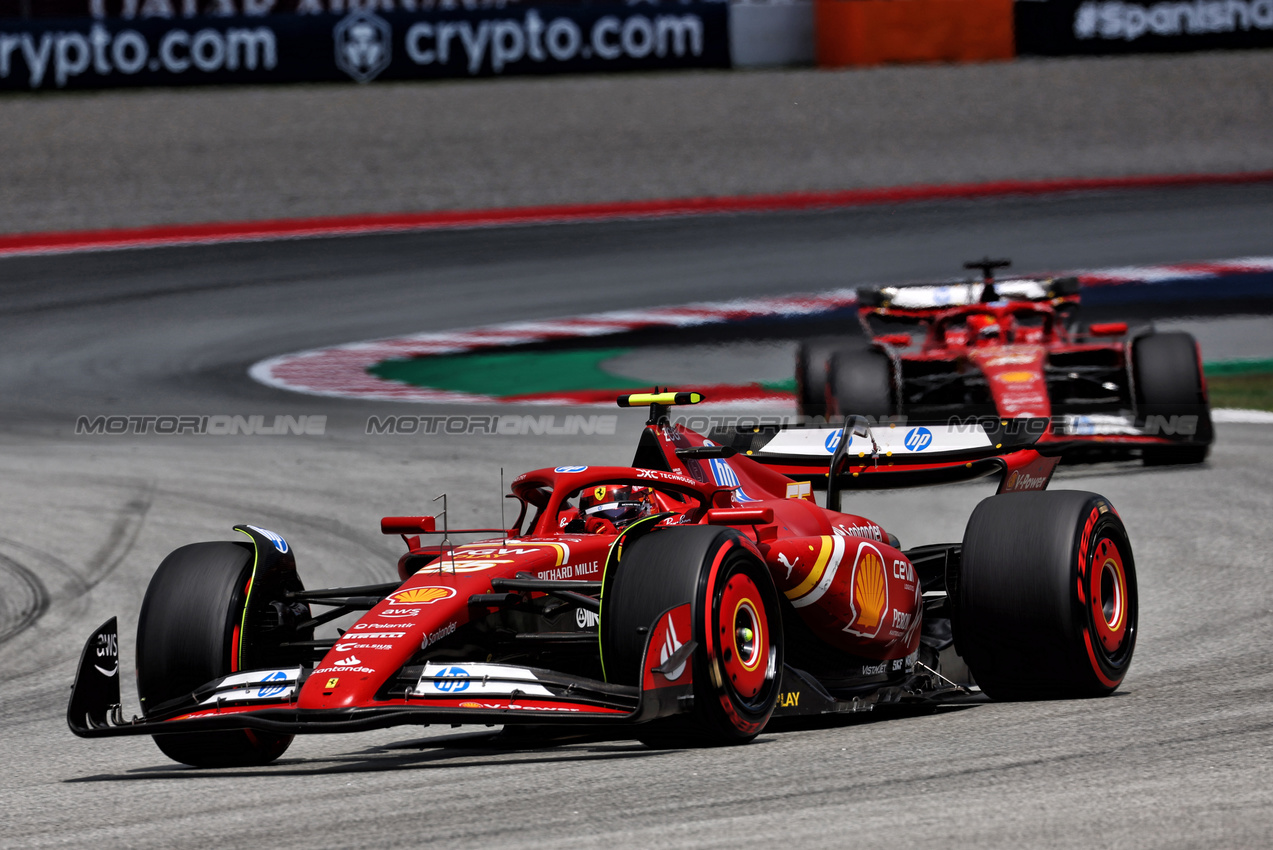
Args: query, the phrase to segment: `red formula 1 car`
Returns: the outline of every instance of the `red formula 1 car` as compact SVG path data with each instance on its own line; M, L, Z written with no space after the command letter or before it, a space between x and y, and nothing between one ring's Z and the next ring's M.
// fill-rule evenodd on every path
M696 392L623 396L620 406L649 405L651 413L630 466L561 466L524 473L510 485L521 515L491 540L455 545L433 517L385 517L381 531L403 535L408 550L398 562L399 580L384 585L304 590L290 544L278 534L252 525L235 526L241 540L183 545L164 559L148 586L139 618L135 666L143 716L125 720L120 707L119 642L114 618L93 633L84 650L68 708L68 725L79 736L152 735L162 751L179 762L203 766L260 765L278 757L297 733L340 732L407 724L571 724L631 726L633 736L655 746L745 743L777 718L932 705L972 693L968 669L984 693L1001 699L1103 695L1115 691L1129 667L1137 632L1137 588L1131 547L1119 516L1104 497L1087 492L1043 492L1056 461L1039 455L1029 429L925 428L923 451L911 450L914 434L853 419L842 428L755 434L741 451L667 423L668 404L698 401ZM999 472L1001 490L975 509L961 543L904 549L896 536L864 516L839 509L841 489L959 479ZM315 628L348 615L357 619L330 639L315 638ZM812 500L814 481L832 484L825 509ZM421 535L441 534L442 543L421 543Z
M858 289L859 317L866 336L804 343L797 354L798 396L802 415L834 418L857 413L877 420L900 416L913 423L972 416L1049 418L1052 424L1042 441L1067 443L1066 456L1140 454L1146 463L1197 463L1205 459L1213 434L1199 350L1192 336L1179 332L1157 333L1148 327L1131 333L1122 321L1081 326L1072 317L1080 301L1076 278L994 280L993 272L1009 261L988 259L964 265L983 271L981 283ZM897 330L897 324L920 326L921 339Z

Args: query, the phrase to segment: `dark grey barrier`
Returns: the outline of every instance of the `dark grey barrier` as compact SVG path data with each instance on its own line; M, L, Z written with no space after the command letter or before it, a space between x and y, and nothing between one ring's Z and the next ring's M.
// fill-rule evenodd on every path
M666 6L521 6L499 9L409 13L354 12L347 15L281 15L257 17L121 20L0 20L0 89L22 90L181 85L393 80L501 75L594 72L729 66L728 4L699 2Z
M1016 47L1019 55L1065 56L1273 47L1273 0L1165 0L1142 2L1123 2L1119 0L1018 0L1014 5Z

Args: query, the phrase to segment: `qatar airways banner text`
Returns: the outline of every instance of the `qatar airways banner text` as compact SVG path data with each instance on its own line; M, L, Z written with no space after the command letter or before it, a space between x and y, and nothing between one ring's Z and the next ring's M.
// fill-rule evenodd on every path
M145 86L387 80L712 67L729 67L727 3L706 2L669 5L560 7L536 6L496 9L384 13L356 11L346 15L282 15L262 17L113 20L74 19L64 20L0 21L0 89L33 90Z
M1254 48L1273 46L1273 0L1146 0L1137 3L1120 0L1018 0L1014 3L1015 37L1018 55L1058 56Z

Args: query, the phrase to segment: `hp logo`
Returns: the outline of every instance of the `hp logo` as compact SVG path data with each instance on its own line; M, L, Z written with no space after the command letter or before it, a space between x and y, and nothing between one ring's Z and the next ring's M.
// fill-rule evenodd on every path
M933 437L932 433L928 428L922 427L917 427L909 431L905 437L904 444L907 449L913 452L920 452L928 448L932 443Z
M258 698L268 698L281 695L286 690L286 686L265 686L258 689ZM284 671L275 671L264 678L262 681L267 682L286 681L288 677Z
M438 680L434 682L434 686L438 691L450 693L458 693L467 689L470 683L467 671L458 667L453 667L443 670L439 675Z
M828 436L825 442L825 448L828 453L834 453L840 443L841 437L841 431L837 429Z

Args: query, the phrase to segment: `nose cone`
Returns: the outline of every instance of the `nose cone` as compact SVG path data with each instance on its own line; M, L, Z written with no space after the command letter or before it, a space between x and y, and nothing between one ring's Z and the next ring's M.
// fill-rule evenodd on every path
M304 709L335 709L352 707L365 702L373 697L379 679L365 672L337 671L323 666L308 678L302 687L298 701L298 707Z

